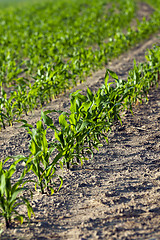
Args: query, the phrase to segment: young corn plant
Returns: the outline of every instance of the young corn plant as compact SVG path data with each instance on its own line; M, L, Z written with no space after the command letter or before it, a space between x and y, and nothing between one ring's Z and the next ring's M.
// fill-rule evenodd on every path
M111 124L115 121L119 120L121 123L121 120L120 113L123 108L123 101L125 98L127 94L126 90L125 89L125 81L122 80L118 78L117 74L112 71L108 69L106 71L105 78L105 82L103 86L101 88L101 94L103 97L103 105L106 112L107 110L108 114L108 119ZM109 75L111 76L114 81L112 82L108 82L109 80Z
M20 159L13 162L15 163L11 164L8 170L4 167L5 163L11 158L9 157L4 160L0 160L0 216L4 217L6 226L6 228L10 228L12 221L12 219L18 219L21 223L22 224L25 217L25 215L19 213L17 209L17 207L21 206L22 205L26 205L28 211L28 215L29 219L31 218L31 214L35 215L34 214L32 207L28 200L22 196L22 194L27 188L23 186L26 182L22 181L24 176L25 172L24 170L23 173L20 178L19 178L15 184L12 184L11 177L12 179L13 175L16 171L16 166L19 161L21 161Z
M86 96L84 96L79 93L81 91L79 90L71 94L71 98L70 102L71 104L70 109L71 113L69 116L70 129L73 134L74 134L75 138L75 146L76 144L75 150L77 154L76 159L76 160L78 164L81 160L81 166L83 163L82 157L83 159L87 159L84 155L84 142L86 137L86 133L84 130L85 125L84 125L79 109L83 101L84 103L86 99Z
M13 103L12 101L13 97L9 97L11 98L7 99L7 94L4 90L2 86L1 89L1 96L0 101L1 105L0 114L1 118L0 118L4 129L5 129L6 123L7 122L9 126L11 126L13 121L14 113L13 107Z
M54 145L62 158L60 162L60 166L63 167L65 164L69 170L70 164L74 165L81 162L81 166L83 163L83 159L87 159L84 155L84 150L85 148L88 152L89 150L85 145L84 147L84 143L86 135L86 131L82 131L81 127L83 123L82 120L78 121L76 114L75 112L75 115L71 113L70 115L67 113L63 112L62 111L60 116L59 117L59 126L58 128L54 125L52 120L47 114L51 112L54 112L55 110L51 111L48 111L42 112L43 120L47 126L54 130L54 139L52 143L50 143L53 147Z
M92 150L92 146L96 148L97 148L100 143L100 136L105 137L104 133L102 132L108 131L108 127L109 127L108 123L106 120L106 115L102 113L103 111L103 106L100 100L100 96L94 95L88 87L87 92L87 96L84 96L78 92L71 95L71 109L70 107L71 112L70 119L72 120L73 124L74 127L79 134L79 136L82 132L84 136L83 141L81 144L88 146L88 149ZM107 141L107 136L106 139Z
M32 171L33 171L37 178L37 180L35 184L35 190L39 185L42 194L46 193L45 192L45 189L47 189L48 193L54 194L54 190L53 185L54 185L53 178L57 176L56 173L56 165L60 158L61 158L61 154L57 155L51 163L50 159L51 155L55 148L56 147L49 147L48 144L46 137L47 130L45 129L44 128L43 123L40 119L37 123L35 128L24 120L20 120L25 124L21 127L25 127L27 131L31 138L30 142L30 146L29 146L31 153L28 158L27 156L26 158L26 162L27 172ZM62 178L59 176L59 177L61 181L60 188L63 182Z
M75 151L74 153L75 147L75 137L73 132L71 132L70 126L66 119L65 115L66 113L61 114L59 117L59 125L60 125L59 129L55 127L51 118L47 115L48 111L44 112L42 112L42 117L44 121L47 126L54 130L54 139L52 143L50 143L53 147L57 149L59 153L58 156L61 156L62 160L61 161L61 165L62 167L65 163L66 164L68 169L69 169L69 163L73 162L73 160L75 156Z
M0 124L1 122L0 127L0 131L2 127L4 130L5 128L5 119L4 106L4 102L5 102L4 98L1 97L0 100Z
M16 88L16 91L13 92L12 95L14 98L15 103L14 106L16 109L16 114L18 118L24 113L27 115L29 106L29 102L27 100L28 95L27 90L27 86L21 79L21 81L19 80L18 84Z

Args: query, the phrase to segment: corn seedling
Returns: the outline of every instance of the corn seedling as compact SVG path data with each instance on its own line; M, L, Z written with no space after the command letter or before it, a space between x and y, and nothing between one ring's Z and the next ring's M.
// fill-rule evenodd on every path
M56 173L56 165L60 158L61 158L61 154L57 155L51 163L50 161L50 157L55 147L48 147L48 143L46 137L46 131L41 120L37 122L36 127L36 128L29 124L24 120L20 120L25 124L21 127L25 127L27 131L31 138L29 147L31 152L31 153L28 158L27 156L26 158L26 162L27 172L29 171L33 171L37 178L37 180L35 184L35 188L37 188L37 184L39 186L42 193L43 194L45 193L45 189L52 194L54 192L53 183L53 178L57 176ZM62 179L60 176L61 183L62 185Z
M11 183L11 179L16 170L16 167L17 163L21 160L16 160L13 164L12 163L7 171L4 167L5 163L10 159L9 157L4 160L5 161L1 160L0 165L0 216L2 216L5 218L6 228L8 228L11 226L12 218L17 219L22 223L23 223L23 219L26 218L26 217L18 212L17 207L21 206L22 205L26 205L28 211L28 215L29 219L31 218L31 214L33 214L33 210L28 200L22 196L18 195L28 189L23 186L27 182L23 182L24 172L14 185Z

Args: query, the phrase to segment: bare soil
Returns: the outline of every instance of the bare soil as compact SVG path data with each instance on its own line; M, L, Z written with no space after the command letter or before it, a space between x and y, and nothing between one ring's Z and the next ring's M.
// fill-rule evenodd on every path
M160 101L160 86L150 90L149 99L148 104L137 105L134 109L134 116L130 113L126 113L123 118L123 126L117 123L113 128L112 132L109 138L109 144L103 142L103 146L97 153L96 151L92 161L85 162L83 168L79 166L75 167L68 171L64 169L63 173L64 183L60 191L50 196L46 194L42 194L33 190L33 197L32 204L35 214L30 223L25 222L22 225L14 223L11 229L2 231L1 239L47 239L79 239L83 240L88 239L149 239L156 240L160 239ZM127 79L128 72L133 66L134 58L138 62L145 62L145 51L159 41L160 34L156 34L146 41L140 44L107 65L104 69L100 70L87 79L85 83L72 90L81 89L85 93L86 87L89 86L91 90L96 90L103 84L106 68L108 68L116 72L120 78ZM14 156L20 154L29 155L28 144L29 140L26 131L17 123L12 127L8 127L0 133L0 148L1 159L9 155ZM69 92L64 96L62 96L54 101L44 109L57 109L69 111ZM40 118L40 114L41 110L37 110L32 114L24 118L30 123L34 125ZM57 122L58 115L54 113L51 117ZM15 182L21 170L20 165L18 171L15 177ZM53 138L52 131L48 135L48 140ZM21 208L21 212L26 212L26 209ZM3 227L3 219L0 219ZM31 174L28 178L33 178Z

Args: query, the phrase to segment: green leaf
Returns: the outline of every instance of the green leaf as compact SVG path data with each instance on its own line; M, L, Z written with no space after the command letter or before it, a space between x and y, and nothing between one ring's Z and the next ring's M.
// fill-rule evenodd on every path
M5 174L3 174L1 175L0 184L0 190L2 197L6 189L6 179Z
M118 78L117 74L109 69L107 69L107 70L113 79L118 80Z
M55 140L56 138L60 143L61 141L59 135L59 134L56 130L54 133Z
M21 215L17 215L15 218L20 221L21 224L23 224L24 217Z
M86 113L85 114L87 115L89 107L91 106L92 102L87 101L89 102L84 102L79 110L79 111L83 111L83 109Z
M23 199L25 202L27 206L28 214L29 220L31 218L31 214L35 215L34 214L34 213L33 209L30 204L28 200L29 199L24 198Z
M87 89L87 95L88 99L92 102L94 97L94 95L90 89L88 87Z
M83 129L86 129L89 125L90 127L91 123L87 121L83 121L83 122L79 130L79 132L83 131Z
M52 119L48 116L42 111L41 112L41 116L43 120L46 125L51 127L52 126L54 125Z
M75 113L71 113L69 117L70 121L71 124L75 126L77 121L75 120L77 120L76 115Z
M18 188L18 189L14 191L10 200L10 202L14 201L17 197L19 193L23 191L25 189L23 188Z
M108 87L108 83L109 77L108 70L107 68L105 75L105 85L106 89Z
M31 128L32 128L34 127L30 124L28 124L26 120L21 119L17 121L22 122L25 124L20 127Z
M61 182L60 186L59 187L58 192L60 190L63 184L63 178L60 176L58 176Z
M39 120L36 125L37 125L37 129L42 130L44 129L43 124L41 120ZM37 134L37 132L34 128L33 131L35 130L35 134Z
M62 127L67 128L69 125L66 120L64 115L62 113L59 117L59 122Z
M31 143L30 144L30 150L33 155L35 155L37 152L37 146L34 140L32 139Z
M58 154L57 155L52 162L53 167L56 163L57 165L57 163L61 158L63 156L63 152L61 152Z

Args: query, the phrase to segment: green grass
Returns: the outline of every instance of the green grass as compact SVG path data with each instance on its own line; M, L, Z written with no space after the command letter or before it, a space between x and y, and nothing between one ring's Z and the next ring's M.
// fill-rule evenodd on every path
M155 1L149 0L145 0L145 2L149 4L154 8L156 9L154 10L160 10L160 0L153 0Z
M15 7L19 6L23 6L23 4L31 4L34 2L32 1L36 1L36 0L30 1L32 0L0 0L0 7L2 8Z

